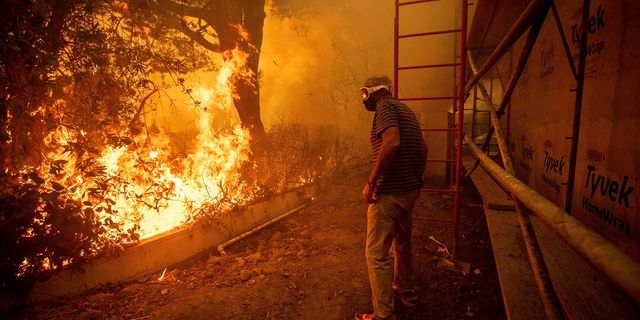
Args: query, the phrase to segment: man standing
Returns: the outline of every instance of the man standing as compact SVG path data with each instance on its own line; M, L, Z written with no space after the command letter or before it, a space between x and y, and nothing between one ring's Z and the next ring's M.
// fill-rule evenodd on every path
M419 195L419 190L423 185L423 173L425 168L426 152L419 123L413 111L404 104L392 97L392 82L386 75L368 78L360 90L365 108L369 111L375 112L370 137L373 156L373 168L362 192L364 200L369 204L367 215L366 258L374 308L374 314L356 314L356 319L395 319L394 295L404 304L409 307L415 307L418 301L417 296L413 290L413 273L411 244L412 224L412 210ZM393 244L395 262L391 257L389 252Z

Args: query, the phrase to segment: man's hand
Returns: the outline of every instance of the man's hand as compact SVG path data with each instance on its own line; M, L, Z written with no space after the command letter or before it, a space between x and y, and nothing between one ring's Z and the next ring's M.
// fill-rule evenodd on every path
M368 203L376 203L378 196L376 192L376 185L368 183L372 181L376 182L380 175L384 173L386 169L391 163L395 157L395 155L400 146L400 134L399 127L395 126L391 126L382 132L382 144L380 149L378 158L369 176L368 181L363 190L363 198Z
M364 187L362 192L363 196L363 199L368 203L375 203L377 200L377 196L373 187L367 182Z

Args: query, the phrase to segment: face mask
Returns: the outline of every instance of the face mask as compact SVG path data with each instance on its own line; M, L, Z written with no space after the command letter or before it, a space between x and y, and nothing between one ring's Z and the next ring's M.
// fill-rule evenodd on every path
M376 99L372 96L381 89L385 89L391 92L392 88L391 86L381 85L371 87L364 87L360 88L360 93L366 110L373 112L376 110Z
M368 99L364 100L363 101L364 106L367 111L374 112L376 109L376 99L372 98L374 97L369 97Z

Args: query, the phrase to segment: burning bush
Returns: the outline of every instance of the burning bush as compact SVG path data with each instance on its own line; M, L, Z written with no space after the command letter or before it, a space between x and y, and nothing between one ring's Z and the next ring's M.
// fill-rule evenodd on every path
M262 157L256 158L257 165L243 157L239 162L216 161L233 159L232 150L238 151L248 147L248 140L231 140L242 136L242 130L225 136L222 132L204 139L211 144L209 149L201 146L188 155L179 156L168 149L157 149L159 144L142 143L152 138L141 135L136 139L110 137L108 145L96 155L89 152L76 152L65 159L50 160L47 165L17 174L5 174L0 194L0 248L4 254L0 263L3 289L13 291L27 290L36 280L45 278L61 267L77 267L99 255L116 252L140 239L196 220L201 217L214 218L248 202L325 178L329 177L357 161L350 152L348 140L339 138L331 128L321 128L313 134L306 128L297 124L281 124L270 129L268 142L276 147ZM73 141L58 146L61 154L56 153L49 155L60 157Z
M4 53L0 62L0 236L0 290L26 292L35 281L45 278L57 269L79 267L88 260L117 251L140 240L191 222L203 216L211 218L260 198L327 177L356 160L348 154L350 147L348 140L340 140L334 129L327 127L312 131L296 124L281 124L273 127L264 142L268 152L252 155L251 148L258 138L250 136L251 125L242 122L236 102L241 100L240 92L250 91L252 97L257 98L256 73L246 65L252 62L257 67L256 50L243 35L244 47L254 50L251 55L238 47L220 52L214 57L164 25L160 16L145 17L143 25L137 25L123 1L21 1L15 0L6 6L10 12L0 18L0 49ZM173 135L145 119L160 103L163 96L172 104L179 99L188 100L197 117L192 140L178 151ZM188 75L197 71L215 79L214 85L207 87L187 81ZM217 114L231 115L222 128L214 125ZM171 96L168 92L176 88L182 89L180 97ZM240 25L233 25L234 33L247 34ZM243 90L238 90L236 83L242 82Z
M217 190L230 190L239 177L235 166L247 160L249 135L240 125L216 131L209 127L207 114L203 115L199 139L203 147L185 154L173 150L165 133L144 121L153 101L173 87L181 87L185 97L191 97L195 108L204 109L203 103L184 82L185 75L198 70L227 72L226 77L248 73L235 63L242 62L242 54L229 51L225 66L216 65L211 55L171 29L136 25L123 9L127 5L118 1L26 1L10 0L0 20L0 84L0 253L0 290L28 290L28 285L59 268L76 266L87 260L189 220L194 209L219 196ZM219 93L211 98L225 103L233 93L228 78L219 80ZM178 214L168 221L158 216L170 206ZM150 226L151 221L162 227ZM201 162L210 165L197 167Z
M119 247L123 243L137 241L136 227L125 230L115 227L110 219L97 219L97 211L112 212L113 201L107 198L94 203L86 201L82 202L72 198L63 186L55 182L42 179L36 171L15 176L3 175L4 184L0 193L0 250L3 254L0 264L0 271L2 290L25 293L35 281L49 275L52 270L67 266L78 265L95 257L99 248L103 252Z

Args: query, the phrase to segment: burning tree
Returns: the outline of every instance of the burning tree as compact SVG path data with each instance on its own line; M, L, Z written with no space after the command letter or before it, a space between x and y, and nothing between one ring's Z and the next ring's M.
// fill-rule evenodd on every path
M263 131L261 121L239 111L244 125L215 131L211 126L212 112L232 108L244 91L254 93L255 75L245 66L253 56L239 48L251 47L241 26L231 26L241 38L237 47L222 44L224 58L217 68L217 84L215 88L191 88L185 83L184 75L197 70L212 70L216 60L199 47L194 47L191 38L181 37L158 21L134 23L127 3L118 1L61 0L17 1L6 3L7 13L0 18L1 43L0 149L0 290L25 290L37 279L60 267L73 266L127 244L191 220L199 213L228 209L249 201L257 189L247 187L241 172L248 164L250 134L247 129ZM170 136L157 126L144 123L143 114L153 98L157 99L167 88L178 85L191 99L194 107L200 110L194 147L187 151L173 149Z
M249 77L241 77L233 79L233 83L237 92L233 102L243 125L248 128L254 140L254 148L261 145L260 141L264 140L265 130L260 117L260 94L258 76L257 78L265 15L265 0L205 0L183 1L161 0L129 0L128 8L132 22L159 32L168 28L177 30L202 47L212 52L223 54L224 59L229 59L227 52L237 49L247 54L246 68L253 74Z
M311 181L326 165L339 163L305 141L290 138L307 136L302 128L283 129L274 135L281 147L272 158L283 163L284 171L272 170L271 179L260 185L246 172L256 172L254 163L250 161L251 149L266 136L260 119L258 66L264 16L264 1L200 1L138 0L125 1L81 0L7 0L5 6L6 14L0 17L0 83L0 272L0 290L28 290L31 284L59 268L78 266L84 262L195 219L228 211L275 190L267 184L286 188ZM174 101L168 90L178 86L197 114L196 132L188 147L177 149L174 137L156 124L145 121L145 115L164 100ZM189 82L188 76L196 72L206 72L216 78L213 86L205 87ZM228 114L229 110L237 111L238 121L231 121L226 128L215 128L212 123L218 112ZM343 152L347 145L323 146Z

